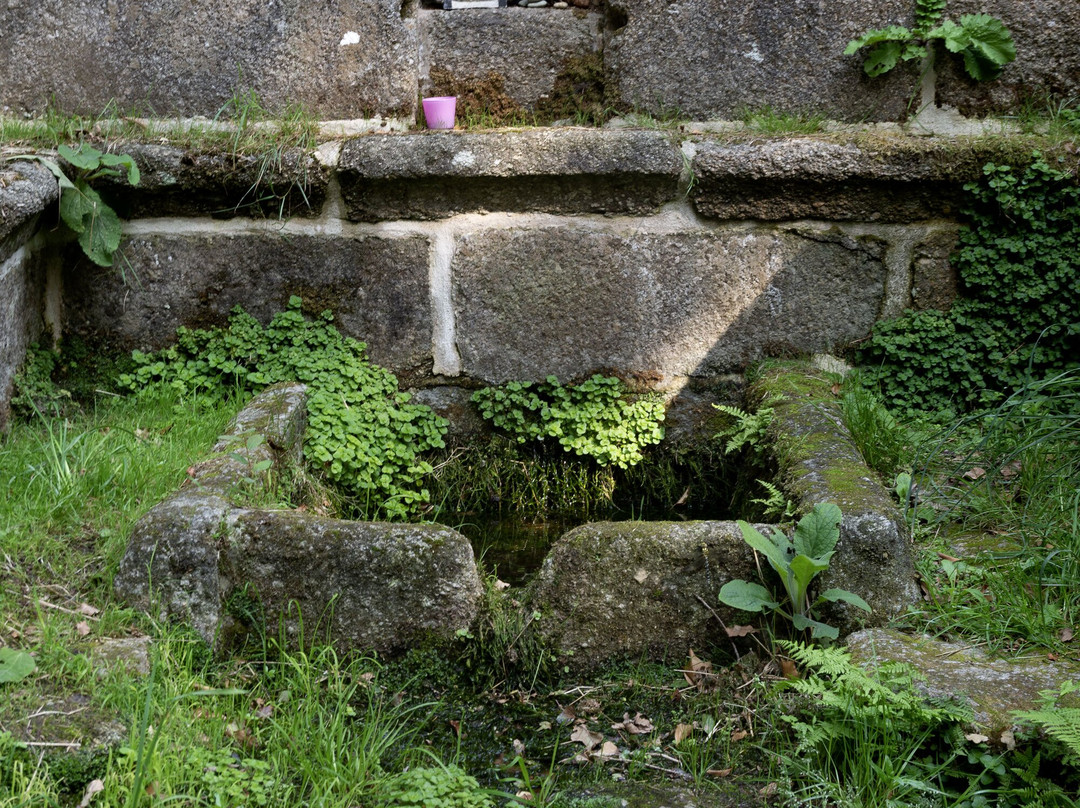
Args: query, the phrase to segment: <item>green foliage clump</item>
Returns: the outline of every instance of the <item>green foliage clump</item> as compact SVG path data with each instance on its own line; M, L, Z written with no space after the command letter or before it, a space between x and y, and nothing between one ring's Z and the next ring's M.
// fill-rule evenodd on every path
M553 438L567 452L594 458L601 466L614 465L623 468L639 463L645 446L657 444L663 439L664 406L659 397L648 395L632 400L625 398L625 389L620 379L595 375L585 382L575 385L561 385L555 376L549 376L543 383L511 382L499 387L490 387L479 390L472 397L484 418L522 443Z
M76 148L61 144L56 151L75 171L75 179L71 180L56 161L35 155L21 155L12 159L29 159L39 161L57 178L60 190L59 213L64 224L78 235L78 241L87 257L97 264L106 267L112 266L114 253L119 247L122 229L119 216L100 196L90 183L103 176L125 176L131 185L139 185L140 173L131 155L105 153L82 142Z
M1059 370L1080 366L1080 327L1074 321L1080 308L1080 274L1077 270L1077 257L1080 253L1080 187L1069 173L1050 167L1039 155L1024 172L993 164L985 166L983 181L965 186L972 202L966 212L972 224L961 236L959 249L952 259L960 280L960 296L948 312L932 310L909 312L897 319L879 324L859 355L867 381L879 387L890 410L906 414L972 409L991 402L994 396Z
M184 767L190 779L190 792L206 798L208 804L223 808L239 808L243 806L267 806L278 785L270 772L271 766L268 762L250 757L242 758L229 749L209 750L196 746L188 750Z
M942 42L946 49L962 58L966 72L976 81L985 81L997 78L1005 65L1015 60L1016 50L1009 31L1000 19L986 14L967 14L961 16L958 23L951 20L942 20L946 0L916 0L914 31L898 25L867 31L859 37L849 42L844 51L844 55L852 55L864 48L870 48L864 60L864 72L873 77L889 72L901 62L925 58L928 53L928 45L935 40Z
M738 525L747 544L765 557L769 564L780 577L787 597L787 608L775 599L767 589L759 584L738 579L727 582L720 590L719 599L731 607L753 612L768 609L790 620L797 630L809 630L812 637L834 639L838 638L838 629L815 619L816 609L827 602L846 602L869 613L870 607L862 598L847 590L832 588L819 593L815 600L810 599L810 586L816 576L828 568L839 538L839 527L842 517L840 508L833 503L819 503L812 511L801 519L791 539L776 529L769 535L763 535L747 522L739 521Z
M35 343L28 348L25 360L14 378L13 393L10 403L12 414L22 418L32 418L36 413L47 414L63 414L71 405L71 393L54 382L53 377L59 358L56 352L42 347Z
M494 803L480 788L478 782L458 767L452 765L443 767L430 767L414 768L404 772L386 785L384 804L390 806L425 808L490 808Z
M301 314L302 299L293 296L286 310L277 314L265 328L239 307L232 312L228 327L209 330L177 329L177 344L156 354L134 353L135 372L120 376L119 386L135 392L151 385L168 385L180 391L255 391L277 382L298 381L308 385L308 420L304 455L332 481L357 498L357 507L365 516L406 517L429 500L428 491L420 486L424 476L431 472L431 465L420 457L425 451L442 446L447 423L425 406L409 403L409 394L400 391L394 374L367 361L364 343L339 334L328 311L312 322Z

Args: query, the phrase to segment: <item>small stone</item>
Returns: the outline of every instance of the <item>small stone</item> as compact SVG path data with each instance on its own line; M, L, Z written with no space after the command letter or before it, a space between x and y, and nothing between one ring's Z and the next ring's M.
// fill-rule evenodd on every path
M532 0L528 4L528 8L543 7L547 7L547 0Z
M563 9L568 8L568 3L561 0L554 2L553 7L557 9Z

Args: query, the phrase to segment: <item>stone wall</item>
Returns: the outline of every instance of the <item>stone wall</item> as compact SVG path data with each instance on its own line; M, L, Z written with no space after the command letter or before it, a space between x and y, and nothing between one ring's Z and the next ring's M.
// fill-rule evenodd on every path
M44 240L37 232L48 215L47 211L57 200L57 182L44 167L31 162L15 162L7 164L0 163L0 430L5 428L9 418L9 405L15 371L22 362L29 344L40 337L52 312L52 324L57 325L54 306L51 312L46 291L48 262L41 248Z
M419 389L557 376L567 382L598 372L619 374L641 388L671 392L716 389L756 358L840 349L866 336L875 322L913 305L947 305L952 284L947 256L956 241L958 189L1002 149L983 140L941 142L900 136L863 142L852 135L769 140L690 136L652 130L553 129L521 132L367 135L321 149L321 169L303 172L318 207L283 222L234 206L251 188L219 186L213 212L198 207L206 188L168 173L184 160L163 147L132 148L145 170L140 189L108 188L118 205L150 213L127 224L122 247L125 274L92 266L70 245L63 259L65 330L112 349L157 348L169 343L177 326L220 325L239 304L264 321L298 294L311 315L329 307L343 331L368 343L370 355Z
M518 8L443 11L418 0L353 0L203 3L185 0L97 0L71 4L55 0L28 0L0 5L0 112L41 112L50 104L69 112L215 116L237 95L252 89L270 110L299 102L321 119L415 118L418 93L427 93L437 73L461 80L497 76L507 97L526 109L534 108L556 91L556 82L584 59L599 58L603 65L607 105L661 114L675 112L697 119L738 117L746 108L818 113L846 121L896 121L920 103L921 66L913 62L885 77L870 80L862 71L860 57L842 55L846 42L866 29L893 24L912 25L913 0L608 0L589 9ZM967 79L949 54L938 54L937 99L972 115L1009 108L1026 99L1080 96L1080 7L1072 0L951 0L948 15L984 11L1000 16L1013 32L1020 57L998 81L979 86Z

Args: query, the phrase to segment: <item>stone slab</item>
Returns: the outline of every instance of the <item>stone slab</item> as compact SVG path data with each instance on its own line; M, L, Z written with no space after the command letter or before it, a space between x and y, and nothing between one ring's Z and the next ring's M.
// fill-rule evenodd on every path
M118 348L159 348L171 342L177 326L206 327L224 325L232 308L239 304L263 323L285 307L292 294L304 298L304 311L311 317L328 308L334 312L336 326L345 334L367 342L372 360L402 374L431 372L431 317L428 287L428 240L422 237L395 238L223 233L201 232L188 234L131 236L121 246L128 285L117 271L98 269L72 250L65 261L64 290L67 331L92 340L105 339Z
M925 677L924 689L930 697L943 700L959 698L972 709L974 726L995 733L1012 729L1016 723L1011 711L1037 710L1042 707L1041 690L1057 691L1064 682L1080 682L1080 665L1068 659L1053 661L1038 656L1015 660L990 658L981 648L960 642L946 642L919 635L911 636L892 629L869 629L850 635L846 641L853 658L863 664L872 666L888 662L899 662L912 666ZM1063 699L1063 706L1076 708L1076 695Z
M959 225L946 225L928 234L914 246L912 265L912 306L916 309L935 309L947 312L958 294L958 274L951 263L950 256L957 249L961 229Z
M45 267L40 253L28 254L25 248L21 248L0 264L0 431L6 429L10 416L10 402L16 373L25 360L27 348L44 332L43 313L45 294Z
M1076 46L1080 38L1080 5L1073 0L950 0L945 16L955 20L964 14L986 13L1000 18L1010 30L1017 50L1017 59L1005 67L999 79L988 82L976 82L968 77L960 60L943 51L937 57L936 101L959 109L962 114L973 116L1012 110L1026 102L1034 102L1037 109L1049 97L1053 102L1075 100L1080 94L1080 49Z
M0 265L4 262L33 235L43 214L57 202L59 194L57 180L45 167L37 163L26 161L6 162L0 161Z
M488 382L542 379L552 373L566 383L599 372L650 379L659 390L675 377L720 375L764 356L827 350L866 336L878 316L885 290L884 243L871 236L851 237L835 229L735 227L652 234L626 229L564 224L558 227L477 231L461 235L452 264L456 341L463 372Z
M327 195L328 173L312 156L296 149L278 153L269 151L263 155L231 155L224 151L205 153L170 146L131 143L123 146L122 151L131 155L140 169L141 179L138 186L130 186L123 180L102 181L99 185L119 214L128 219L170 216L210 215L219 220L241 215L272 218L319 215Z
M340 159L341 186L349 217L354 220L435 219L466 212L486 211L645 214L676 197L683 158L677 146L661 132L615 131L579 128L554 129L482 133L434 132L422 134L371 136L347 140Z
M237 500L265 493L268 478L242 479L245 465L231 456L235 446L226 438L214 447L215 456L193 466L183 486L137 521L113 583L117 595L136 608L189 623L209 644L223 651L249 630L273 630L279 619L288 639L297 647L326 639L343 649L394 652L435 637L448 640L457 630L467 630L477 615L482 589L471 546L463 535L445 526L355 522L326 518L308 512L241 507ZM286 383L263 390L230 424L225 435L265 434L267 441L249 454L251 463L270 455L277 464L295 462L302 445L306 403L303 385ZM230 600L238 595L255 600L268 625L249 626L229 607Z
M748 142L704 141L697 144L692 166L696 181L691 193L695 207L702 215L723 219L777 220L811 218L848 221L909 223L929 219L958 217L963 204L963 184L980 179L985 163L996 160L1020 166L1031 162L1030 144L973 138L937 139L868 135L860 140L839 140L827 137L800 137Z
M445 71L456 80L485 78L492 72L504 78L503 87L507 96L523 108L534 109L538 101L551 93L556 77L567 62L595 53L601 48L601 14L545 13L529 12L519 8L474 10L468 13L448 14L438 10L418 12L418 22L424 63L421 86L426 95L431 88L430 76L432 71Z
M50 104L61 110L99 115L110 107L121 113L215 116L234 96L254 91L265 108L279 111L296 102L323 118L361 118L377 114L413 117L417 94L417 44L413 21L403 18L401 0L328 0L324 2L240 0L228 3L195 3L188 0L130 0L120 3L97 0L75 4L52 0L31 0L0 6L0 31L4 31L4 46L0 51L0 104L20 112L43 112Z
M768 105L776 112L822 114L832 119L851 121L900 121L906 116L908 101L917 90L919 73L914 65L875 80L864 75L861 58L842 55L847 43L867 29L893 24L911 25L913 6L906 0L880 0L871 4L856 0L681 0L675 3L652 0L619 0L609 12L609 24L617 27L605 52L611 94L627 104L655 114L676 114L694 119L739 118L745 109L758 110Z
M830 621L848 632L860 624L881 625L901 613L920 596L910 549L910 537L905 520L876 475L863 460L843 420L839 401L831 391L833 379L811 371L803 363L768 367L750 389L748 399L755 404L768 399L775 413L766 434L780 471L781 487L805 514L818 503L830 502L840 506L843 516L836 554L820 578L821 588L837 587L855 592L871 605L873 612L869 615L841 603L830 607Z
M734 522L676 522L652 522L588 523L569 532L554 545L527 593L529 607L543 613L543 618L534 624L553 649L571 654L563 658L577 670L587 670L615 658L658 658L666 655L685 660L688 650L727 641L721 626L699 597L715 610L732 618L737 614L716 601L720 587L733 578L758 580L752 556Z

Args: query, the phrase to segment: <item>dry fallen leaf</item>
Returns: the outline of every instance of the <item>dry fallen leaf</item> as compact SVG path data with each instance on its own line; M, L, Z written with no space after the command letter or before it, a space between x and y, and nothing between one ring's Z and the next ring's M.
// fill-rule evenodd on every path
M78 610L82 614L88 616L94 616L100 613L100 609L86 603L82 603Z
M1059 640L1062 642L1069 642L1073 640L1074 636L1073 630L1068 627L1063 628L1059 634Z
M1011 730L1006 730L1001 733L999 741L1009 751L1013 751L1016 746L1015 736Z
M706 772L707 775L717 777L724 777L729 776L732 772L734 768L730 768L718 769L708 769Z
M102 781L98 779L93 779L87 786L83 797L77 808L88 808L93 796L105 789L104 785Z
M786 658L781 658L779 659L782 674L785 679L800 679L800 674L793 660Z
M759 796L768 797L775 795L778 790L778 786L776 782L773 782L768 784L759 790Z
M648 571L644 569L638 569L634 575L634 579L637 583L642 584L648 579L649 575Z
M965 734L965 738L970 741L979 744L986 743L991 739L987 736L979 733L974 733Z
M616 745L610 741L605 741L601 747L599 754L600 757L605 758L619 757L619 751Z
M583 724L576 727L570 737L571 741L578 742L584 746L586 752L591 752L594 748L602 743L604 739L601 734L592 732Z
M688 670L684 672L684 676L687 682L692 686L696 687L700 690L705 690L716 683L712 681L712 663L699 659L691 648L689 654Z
M964 478L975 481L983 477L986 473L984 468L980 467L974 467L963 474Z
M504 590L510 587L509 583L497 579L494 585L496 590Z
M624 713L623 721L612 725L612 729L617 731L624 730L633 735L647 734L653 731L654 727L649 719L638 712L632 720L628 713Z
M88 635L91 631L88 621L81 621L76 624L75 628L76 632L80 637L84 637Z
M524 744L521 740L517 739L512 739L512 745L514 753L519 757L523 757L525 753L525 748Z
M601 704L595 699L588 698L579 700L576 704L578 713L583 715L598 714L601 709Z
M736 742L741 740L747 737L749 733L745 730L737 730L732 732L731 737L731 742Z
M751 634L756 633L756 628L750 625L740 626L725 627L725 630L728 637L743 637Z
M561 725L569 724L574 721L577 717L576 713L572 706L561 707L561 711L556 718L556 722Z
M533 800L533 795L531 792L524 790L515 793L515 798L524 801L529 801Z
M680 744L687 738L693 734L694 728L692 724L680 723L675 727L674 740L676 747Z

